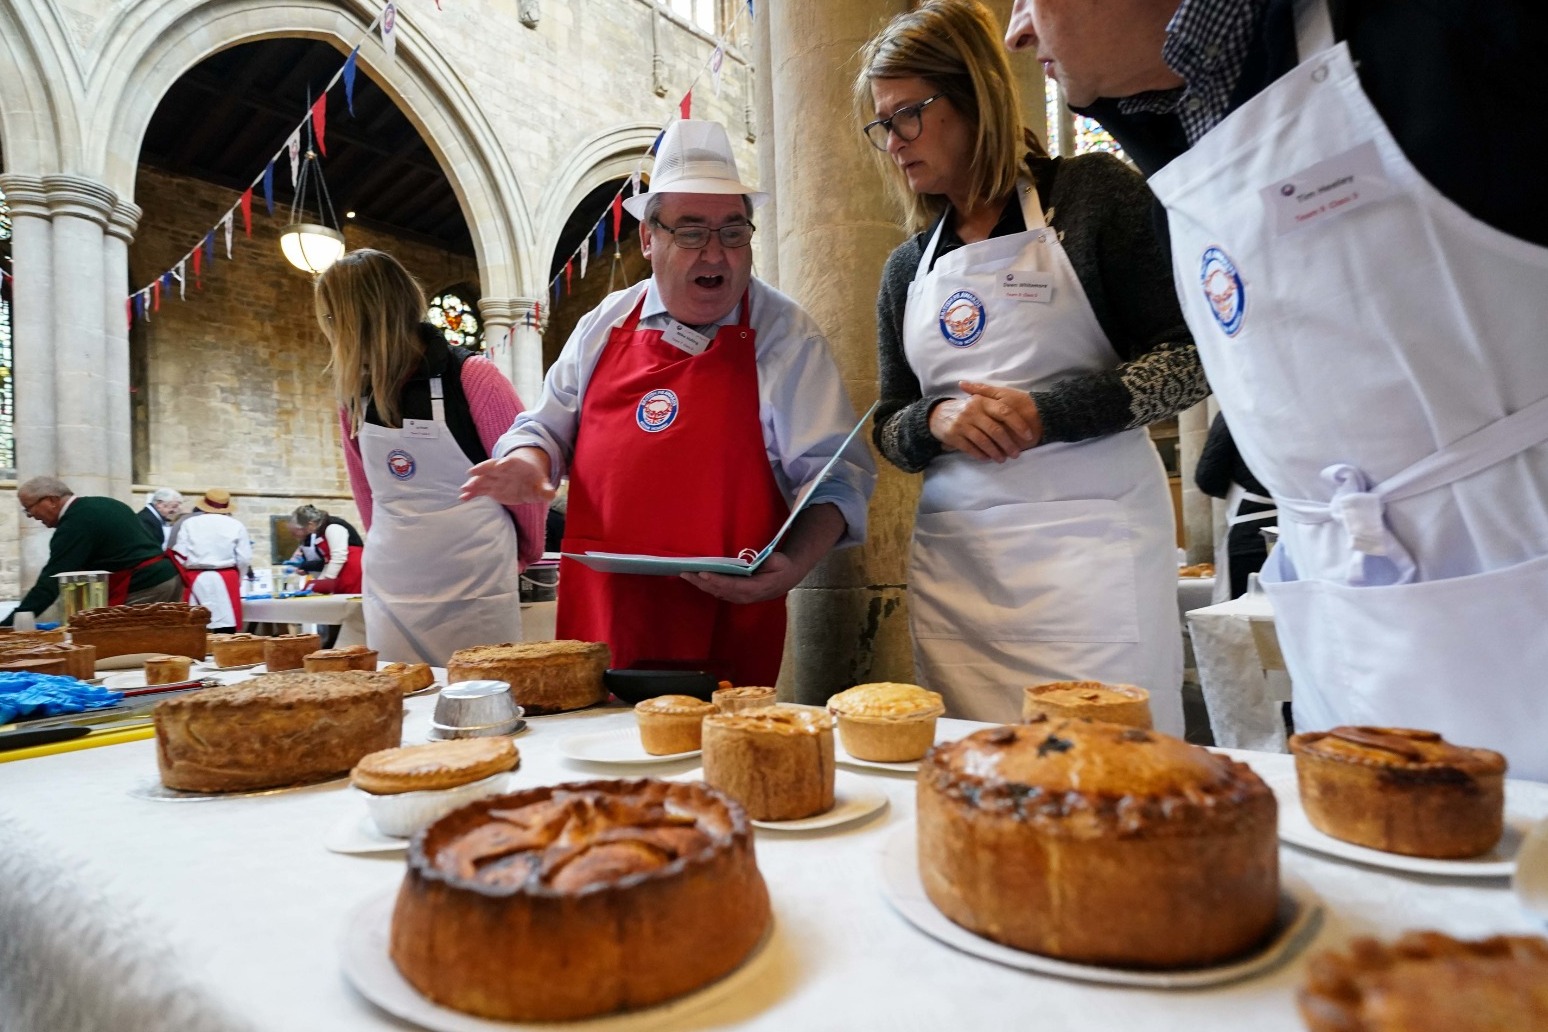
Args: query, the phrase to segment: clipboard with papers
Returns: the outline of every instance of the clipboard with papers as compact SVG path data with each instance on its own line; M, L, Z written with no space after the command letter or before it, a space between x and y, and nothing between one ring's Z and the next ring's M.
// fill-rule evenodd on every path
M611 573L670 576L688 572L706 572L750 577L776 549L785 535L812 498L817 487L825 481L877 407L877 402L865 412L815 478L801 488L789 515L773 539L758 552L747 548L737 557L674 557L591 551L561 554L599 572Z

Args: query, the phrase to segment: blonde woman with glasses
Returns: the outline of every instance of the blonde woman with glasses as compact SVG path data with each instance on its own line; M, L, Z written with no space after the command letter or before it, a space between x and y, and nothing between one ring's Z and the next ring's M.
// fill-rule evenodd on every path
M488 458L491 446L523 409L512 385L491 362L461 347L449 347L437 329L421 321L427 307L424 292L399 262L383 252L363 249L350 252L317 278L315 312L331 347L334 389L340 409L346 459L352 490L367 534L363 558L364 611L368 643L384 661L425 662L443 667L452 652L465 646L521 640L518 572L542 553L546 513L543 505L503 507L486 498L459 503L459 489L469 467Z
M1200 401L1209 392L1174 293L1170 266L1150 224L1150 195L1139 176L1109 154L1050 159L1021 122L1018 92L991 13L975 0L934 0L895 18L866 46L854 93L858 115L911 236L888 259L878 297L880 405L873 430L878 450L899 469L924 473L909 566L910 613L919 681L943 693L953 716L1005 722L1019 720L1022 687L1062 679L1134 684L1149 689L1157 727L1181 734L1181 640L1177 608L1173 513L1165 473L1143 427Z

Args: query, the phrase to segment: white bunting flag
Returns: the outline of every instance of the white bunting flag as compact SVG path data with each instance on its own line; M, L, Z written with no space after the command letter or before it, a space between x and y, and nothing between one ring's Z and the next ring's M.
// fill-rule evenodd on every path
M631 196L638 195L641 191L641 187L643 171L643 158L637 165L630 178Z
M380 30L384 48L390 57L395 56L396 37L395 33L397 14L396 3L388 2L384 8L380 21Z
M287 140L286 144L289 154L290 169L292 176L292 188L296 187L299 176L300 146L300 130L298 126Z
M232 259L233 219L233 210L228 210L221 221L220 225L224 232L224 236L226 255L228 259Z
M186 299L185 287L186 283L185 270L186 258L179 262L172 272L179 285L179 295L180 299Z
M583 244L579 251L580 261L580 274L583 279L586 275L587 265L587 255L589 248Z
M724 44L718 44L710 59L710 67L712 74L713 89L716 96L720 97L721 87L721 76L724 59Z

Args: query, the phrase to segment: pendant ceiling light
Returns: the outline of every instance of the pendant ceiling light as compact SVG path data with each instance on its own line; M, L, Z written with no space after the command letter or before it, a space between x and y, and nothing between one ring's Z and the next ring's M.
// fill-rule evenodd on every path
M279 239L285 259L298 269L315 274L323 272L343 255L346 248L343 234L339 229L318 157L312 145L311 127L308 123L306 151L300 167L296 194L289 223ZM317 222L310 221L306 203L309 189L316 195Z

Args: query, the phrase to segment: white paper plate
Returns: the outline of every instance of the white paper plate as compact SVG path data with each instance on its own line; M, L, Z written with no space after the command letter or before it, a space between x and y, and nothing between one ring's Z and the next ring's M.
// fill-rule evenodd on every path
M835 802L832 808L814 816L781 821L763 820L750 820L754 826L770 830L794 832L811 831L833 827L861 819L883 809L889 802L888 796L862 777L846 772L837 772L835 779ZM666 780L681 781L697 781L703 778L702 767L672 776Z
M318 782L264 789L218 793L201 793L184 791L167 788L157 778L135 784L126 792L131 797L154 801L177 802L192 802L228 800L341 788L349 784L348 774Z
M1544 922L1548 922L1548 817L1536 823L1526 835L1517 854L1517 864L1513 879L1513 888L1519 900L1526 909Z
M726 1000L758 992L759 983L773 965L772 940L779 934L777 924L738 969L711 985L655 1007L592 1019L556 1022L517 1023L479 1017L439 1006L418 993L400 974L387 953L391 920L396 891L367 900L349 917L340 944L343 973L347 981L368 1000L389 1014L435 1032L519 1032L526 1029L553 1032L634 1032L665 1027L680 1027L686 1016Z
M1340 858L1389 869L1430 875L1473 878L1510 876L1516 868L1515 860L1523 839L1534 823L1514 797L1540 786L1506 779L1505 831L1500 842L1493 850L1478 857L1458 860L1433 859L1386 852L1354 844L1326 835L1312 825L1301 804L1296 775L1288 774L1266 780L1279 801L1279 837L1286 843Z
M223 666L219 666L211 660L206 660L197 665L211 672L237 672L253 670L264 665L263 662Z
M1315 934L1321 923L1322 903L1310 887L1281 869L1281 895L1278 926L1274 938L1253 955L1206 968L1175 971L1154 971L1104 967L1061 960L1016 949L982 937L954 923L936 908L926 895L917 867L916 822L909 820L889 834L880 857L881 888L886 899L913 926L945 944L966 953L1013 968L1079 981L1167 989L1190 989L1227 983L1268 971L1299 951Z
M559 743L559 752L567 758L594 763L617 764L653 764L674 762L699 756L702 751L696 750L665 755L651 755L644 750L637 727L629 727L568 737Z
M405 694L403 698L410 698L423 696L436 693L447 687L444 683L432 683L432 684Z
M148 687L143 669L141 670L127 670L105 674L100 679L103 686L116 691L125 691ZM189 680L213 680L224 684L247 679L245 675L239 676L227 676L233 673L229 668L226 670L200 669L196 664L189 674Z
M109 671L141 669L145 660L166 654L164 653L142 653L126 654L99 659L94 666L97 672ZM203 660L191 660L195 668L202 665Z
M352 811L331 828L324 838L324 846L330 851L343 854L364 855L405 852L410 839L384 835L367 813Z
M843 747L841 737L835 729L835 762L847 766L905 773L913 773L918 771L921 760L898 762L884 762L856 758L847 753Z

